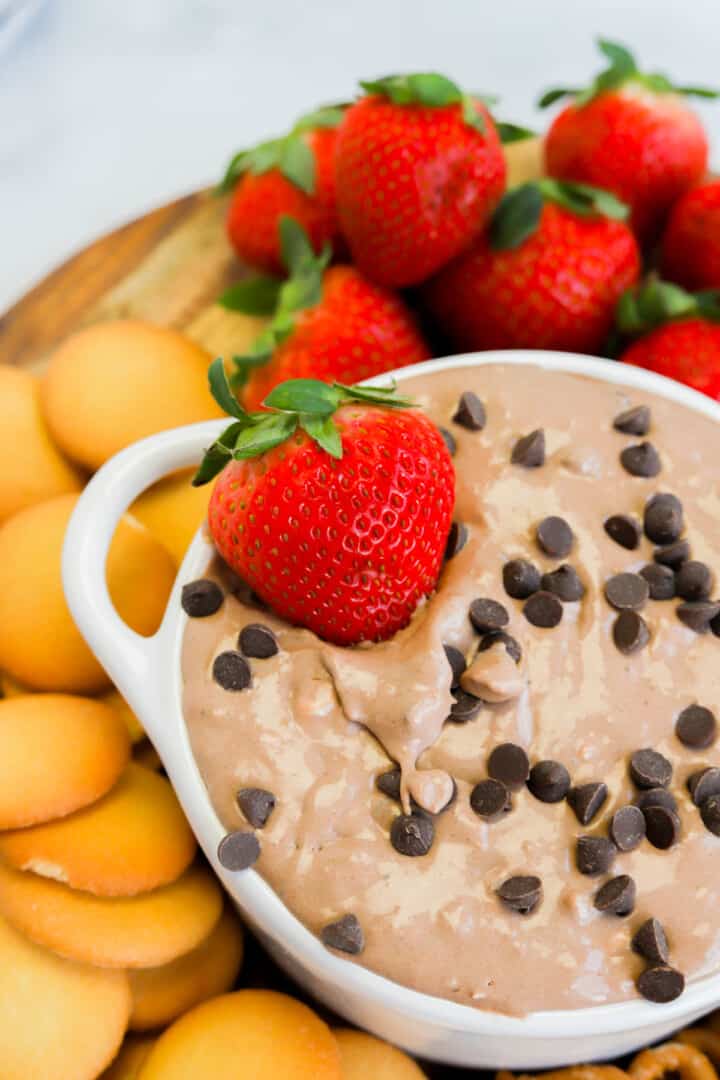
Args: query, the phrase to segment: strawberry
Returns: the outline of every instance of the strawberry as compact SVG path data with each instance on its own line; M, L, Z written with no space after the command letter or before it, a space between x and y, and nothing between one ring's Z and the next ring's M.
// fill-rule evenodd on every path
M221 558L280 616L338 645L385 640L407 624L420 600L435 589L453 513L455 476L450 455L438 428L391 389L330 385L314 380L292 380L276 387L266 402L272 411L248 414L235 402L220 358L210 368L210 386L218 401L235 420L208 452L193 482L198 486L218 475L209 505L209 528Z
M689 290L720 287L720 181L715 181L691 189L674 206L662 240L660 265L663 277L680 284Z
M348 109L338 131L336 158L337 207L341 226L358 269L382 285L402 287L420 283L470 244L484 224L502 194L505 181L505 163L498 134L485 104L464 94L453 82L436 73L389 77L360 84L369 94Z
M337 265L326 270L329 250L315 257L305 232L290 218L282 218L280 228L284 255L291 277L284 284L270 277L244 280L226 292L220 301L234 310L274 315L269 327L261 335L249 356L235 358L238 369L235 386L247 379L242 397L247 409L257 409L274 386L287 379L311 376L325 380L351 383L429 358L430 354L412 314L398 294L370 282L354 267Z
M554 177L606 187L632 208L632 225L642 242L655 240L673 203L706 172L709 144L699 119L681 100L686 96L716 97L717 93L703 88L673 85L664 75L640 73L632 53L618 44L600 40L599 48L611 63L585 91L562 89L548 91L539 101L542 108L570 94L574 99L556 118L547 135L545 150L547 172Z
M424 287L423 296L436 319L459 349L484 349L524 347L599 352L612 325L616 303L623 290L636 281L640 271L640 254L632 232L622 221L628 210L608 193L581 184L565 184L548 178L519 186L506 195L492 219L488 233L482 236L470 251L454 261Z
M627 291L618 304L617 323L621 335L641 335L618 357L621 361L656 372L683 383L720 401L720 290L709 290L692 294L672 284L651 278L642 289Z
M343 116L343 107L325 107L301 118L286 137L268 141L234 156L219 187L219 191L232 191L227 220L228 237L238 256L250 265L271 273L282 273L282 265L278 243L278 223L281 215L288 215L300 222L309 235L314 250L319 252L328 242L334 250L345 250L339 234L335 202L334 158L337 127Z

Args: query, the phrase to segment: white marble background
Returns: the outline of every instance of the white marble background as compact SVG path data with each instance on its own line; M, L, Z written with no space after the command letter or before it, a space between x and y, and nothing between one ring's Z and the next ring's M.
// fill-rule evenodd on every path
M720 0L161 0L34 0L40 10L14 33L0 25L0 311L58 262L99 234L164 201L214 180L231 151L284 128L294 115L322 101L344 99L353 94L357 78L403 70L440 69L470 87L501 94L504 118L539 124L532 103L539 89L549 84L582 82L596 64L592 38L601 33L634 46L648 65L667 70L680 80L720 84ZM701 106L716 143L720 143L720 103Z

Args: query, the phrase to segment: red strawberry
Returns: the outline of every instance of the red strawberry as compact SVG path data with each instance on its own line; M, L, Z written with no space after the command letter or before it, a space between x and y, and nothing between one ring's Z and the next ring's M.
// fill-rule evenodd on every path
M247 378L242 398L247 409L257 409L275 385L290 378L312 377L349 384L429 358L430 354L412 314L397 293L369 281L352 266L337 266L325 269L328 253L316 258L302 229L290 219L282 219L283 247L292 276L284 285L273 279L249 279L230 289L221 300L227 307L252 313L275 314L269 328L260 336L251 356L235 358L239 368L236 384Z
M219 190L233 190L227 217L228 237L238 256L250 265L272 273L282 273L282 264L278 242L278 223L281 215L289 215L298 221L308 233L314 250L319 252L328 242L334 250L343 249L336 212L334 164L336 129L342 118L343 108L327 107L300 119L287 136L263 143L253 149L234 155Z
M363 272L381 284L398 287L418 284L467 247L478 234L503 192L506 169L501 144L493 121L484 104L463 94L456 85L440 75L422 74L391 77L361 84L370 94L348 109L337 134L336 173L338 215L354 260Z
M686 193L674 206L662 241L661 268L664 277L680 284L689 289L720 287L720 180L694 188Z
M522 185L505 196L493 218L489 230L470 251L441 271L424 289L424 298L438 322L459 349L482 349L527 347L592 352L600 351L611 327L618 298L640 275L640 256L634 236L621 219L628 212L611 194L583 185L565 184L548 179Z
M673 203L706 172L709 145L699 118L682 102L682 96L716 97L715 92L699 88L673 85L664 75L640 73L631 53L619 45L601 40L598 45L611 64L585 91L563 89L548 91L539 102L544 107L570 94L575 100L558 115L547 134L545 149L547 171L551 176L606 187L631 207L633 226L643 243L656 237Z
M237 419L208 453L193 483L205 483L219 472L209 505L209 525L217 550L232 569L279 615L340 646L386 639L408 623L419 601L434 589L440 571L454 506L454 467L440 431L425 416L389 390L329 385L313 380L293 380L276 388L267 403L274 411L248 415L238 406L226 381L222 360L216 360L210 368L210 382L218 402Z
M656 372L683 383L720 401L720 289L691 294L666 282L651 279L641 290L625 293L618 306L618 327L621 333L642 335L619 356L620 361Z

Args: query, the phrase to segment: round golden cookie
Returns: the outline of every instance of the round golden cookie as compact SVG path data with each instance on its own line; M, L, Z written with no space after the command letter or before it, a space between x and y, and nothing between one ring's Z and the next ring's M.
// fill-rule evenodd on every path
M127 728L132 743L135 744L144 738L145 733L141 723L124 698L117 689L113 688L102 695L101 700L112 707L122 718Z
M77 492L82 486L82 477L78 470L64 459L50 437L41 411L39 383L35 376L6 364L0 364L0 459L4 464L0 474L0 523L26 507L64 493Z
M184 1015L161 1035L143 1066L140 1080L195 1080L199 1077L210 1077L214 1080L236 1080L240 1077L266 1078L291 1078L295 1080L342 1080L343 1076L338 1045L327 1025L307 1006L284 994L262 990L241 990L203 1003Z
M187 869L196 854L196 841L168 779L132 761L107 795L93 804L60 820L0 833L0 857L11 867L57 880L73 888L106 897L132 896L172 883Z
M422 1080L426 1080L426 1075L408 1055L384 1041L364 1032L348 1029L335 1029L334 1034L338 1043L341 1055L343 1080Z
M126 973L106 971L64 960L29 942L0 918L0 1077L8 1080L91 1080L113 1059L123 1038L130 1011L130 992Z
M64 534L78 497L70 495L44 502L19 513L0 526L0 668L32 689L88 693L100 692L109 686L109 679L74 624L65 600L61 577L61 557ZM148 636L159 626L175 575L175 565L169 554L141 525L126 515L119 523L109 553L107 572L111 596L122 618L137 632Z
M207 519L208 502L213 489L211 484L200 487L192 487L191 482L195 469L174 473L143 493L129 511L168 549L179 566L198 528Z
M201 347L176 331L133 320L119 320L96 324L71 335L53 354L42 382L41 397L45 419L55 441L68 458L94 471L121 449L142 438L166 429L222 416L222 412L209 393L207 375L211 357Z
M243 955L243 939L241 926L235 913L227 907L220 920L204 943L191 952L162 967L134 971L129 974L133 1005L129 1026L135 1030L148 1030L165 1026L201 1002L228 991L233 985L240 969Z
M154 1036L127 1036L119 1052L110 1067L101 1074L100 1080L138 1080L142 1066L149 1054L156 1040Z
M63 817L93 803L107 793L115 783L128 762L130 746L126 728L115 712L100 701L60 694L34 694L0 700L0 829L18 829Z
M71 959L107 968L136 968L160 966L195 948L208 936L221 915L222 899L219 885L210 872L199 867L192 868L173 884L134 897L100 898L35 874L18 871L0 863L0 914L33 941Z

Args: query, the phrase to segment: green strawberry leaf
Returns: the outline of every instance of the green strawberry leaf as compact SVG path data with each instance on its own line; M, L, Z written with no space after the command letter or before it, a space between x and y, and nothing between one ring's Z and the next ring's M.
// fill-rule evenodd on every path
M298 416L294 413L267 413L263 414L254 414L254 422L241 430L236 440L231 456L236 460L244 460L259 456L286 441L296 430L298 422Z
M509 122L499 121L495 120L495 125L502 143L506 145L532 138L536 136L536 132L530 129Z
M606 39L599 39L597 43L599 49L608 60L613 68L630 72L636 71L637 67L635 59L632 53L624 46L618 43L610 41Z
M353 401L378 405L388 408L406 408L413 407L414 403L410 399L397 396L397 384L393 381L389 386L381 387L349 385L338 383L333 384L336 389L342 392L343 400L348 402Z
M223 194L232 190L240 177L247 170L247 151L242 150L234 154L230 161L222 178L215 188L215 194Z
M299 421L301 427L317 444L334 458L341 459L343 454L340 433L331 415L326 417L315 416L306 414L301 414Z
M323 106L299 118L294 127L296 133L309 131L317 129L332 129L338 127L342 120L347 106L346 104Z
M223 359L219 356L211 363L208 373L209 388L214 399L226 413L246 423L248 415L236 399L230 387L225 370Z
M232 449L244 425L243 421L237 421L229 426L216 441L207 450L200 465L191 482L192 486L197 487L202 486L210 481L219 474L232 457Z
M482 134L486 131L485 119L478 109L476 100L471 95L463 94L461 102L462 117L465 124Z
M543 207L543 196L537 183L531 182L519 186L504 195L490 222L489 237L491 248L496 251L516 249L535 232L539 224Z
M542 94L537 103L539 108L543 109L552 105L558 101L566 97L574 97L579 91L575 88L552 88Z
M462 116L466 125L481 133L485 132L485 119L478 111L476 101L477 95L465 94L456 83L440 73L416 73L403 75L393 75L378 79L361 81L360 86L366 93L385 97L394 104L403 106L418 105L429 107L443 107L455 104L461 105ZM485 101L496 100L480 98Z
M558 181L552 178L546 177L536 182L545 200L550 201L582 217L600 215L624 222L629 216L629 208L610 192L584 183L569 181Z
M435 107L442 107L459 102L463 96L458 86L448 78L438 73L419 73L407 75L407 82L413 100L423 105Z
M264 402L267 407L287 412L303 413L307 416L324 418L332 415L342 399L342 393L335 387L315 379L290 379L274 388Z
M295 219L284 213L279 219L278 225L282 260L287 270L291 273L302 271L314 262L316 256L305 230Z
M222 293L217 302L227 310L241 312L252 315L267 316L272 314L276 308L283 283L278 278L268 275L257 275L245 279L232 285Z
M284 140L278 166L282 175L307 195L313 195L315 190L316 165L314 152L305 140L302 134L290 136Z
M717 99L720 95L720 91L711 88L705 87L683 85L674 87L675 92L681 95L686 96L697 97L705 99Z
M711 321L716 322L720 321L720 289L703 290L695 294L695 299L699 313L705 318Z
M702 294L693 295L678 286L651 276L641 288L628 290L621 296L616 309L616 327L625 335L632 336L645 333L670 321L696 314L702 313ZM707 302L708 312L712 310L716 302L711 295Z

